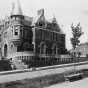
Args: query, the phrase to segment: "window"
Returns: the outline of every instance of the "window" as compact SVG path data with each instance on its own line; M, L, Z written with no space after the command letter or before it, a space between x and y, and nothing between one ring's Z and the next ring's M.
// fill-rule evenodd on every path
M56 40L54 38L55 33L54 35L54 32L52 32L52 40Z
M18 35L18 29L15 29L15 35Z
M0 36L0 43L1 41L1 34Z
M42 30L42 40L45 40L45 32L46 31Z
M55 43L52 48L52 54L54 55L58 54L58 52L57 45Z
M40 54L46 54L46 52L47 46L43 43L41 43L40 46Z
M55 32L54 36L54 40L57 41L56 39L57 35Z
M27 39L28 38L27 35L28 35L28 31L26 30L24 30L24 38Z
M45 23L42 21L40 21L39 24L40 27L45 26Z

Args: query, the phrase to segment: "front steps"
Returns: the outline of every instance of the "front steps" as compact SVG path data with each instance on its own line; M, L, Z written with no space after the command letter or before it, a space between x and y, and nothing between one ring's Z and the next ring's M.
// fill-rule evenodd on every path
M15 58L15 59L12 60L11 65L12 69L27 69L29 67L25 64L23 64L25 63L21 61L23 60L19 60Z

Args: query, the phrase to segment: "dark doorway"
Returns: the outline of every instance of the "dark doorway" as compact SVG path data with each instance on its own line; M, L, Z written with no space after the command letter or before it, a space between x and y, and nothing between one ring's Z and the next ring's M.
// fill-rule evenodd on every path
M7 44L5 44L4 47L4 56L7 57Z

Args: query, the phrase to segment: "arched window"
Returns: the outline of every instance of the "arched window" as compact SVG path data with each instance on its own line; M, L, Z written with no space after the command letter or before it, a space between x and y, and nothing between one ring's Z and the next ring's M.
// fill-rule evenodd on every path
M18 29L16 27L15 31L15 35L18 35Z
M15 26L14 29L14 35L17 36L19 35L20 26Z
M46 50L47 46L46 47L45 43L41 43L40 46L40 54L46 54Z

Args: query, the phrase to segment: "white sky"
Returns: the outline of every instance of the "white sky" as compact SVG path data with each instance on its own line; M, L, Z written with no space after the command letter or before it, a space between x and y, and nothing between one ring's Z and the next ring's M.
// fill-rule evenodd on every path
M71 47L71 45L69 40L71 35L71 31L70 26L72 23L73 22L74 24L78 24L76 23L80 22L83 29L82 29L84 33L84 34L81 38L81 42L84 43L82 42L87 42L88 40L88 30L87 32L88 28L88 0L20 0L21 6L24 14L30 16L36 16L38 8L39 9L44 8L45 10L45 15L47 19L49 19L53 17L54 14L55 16L56 17L59 24L62 28L64 32L66 35L66 46L69 50ZM11 7L11 3L16 0L0 0L0 16L1 18L6 15L8 15L9 12L10 14ZM63 26L63 27L61 26L62 24Z

